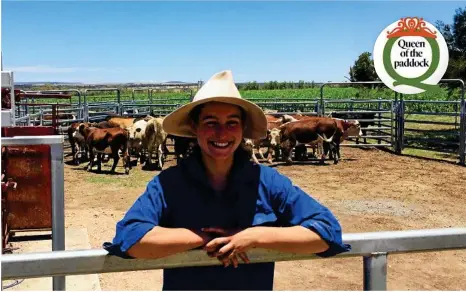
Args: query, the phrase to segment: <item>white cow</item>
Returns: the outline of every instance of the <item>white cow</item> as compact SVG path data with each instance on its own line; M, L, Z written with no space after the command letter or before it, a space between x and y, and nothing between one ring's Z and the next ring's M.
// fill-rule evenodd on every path
M129 151L132 152L136 153L137 156L140 157L140 162L142 165L145 149L144 144L146 128L148 124L149 123L145 120L138 120L138 121L134 123L131 127L128 128L129 136Z
M146 166L151 164L152 153L156 150L157 151L158 165L161 170L163 166L164 153L165 145L167 134L162 127L163 118L153 118L148 121L145 131L144 147L148 152L148 156L146 162Z

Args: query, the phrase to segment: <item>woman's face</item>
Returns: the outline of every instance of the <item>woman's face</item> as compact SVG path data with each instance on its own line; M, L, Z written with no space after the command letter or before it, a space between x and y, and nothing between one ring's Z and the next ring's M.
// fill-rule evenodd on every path
M198 123L194 127L197 137L199 145L203 153L215 160L224 160L232 157L235 151L242 141L243 135L243 123L241 119L241 111L239 107L229 104L214 102L210 102L205 104L200 113Z

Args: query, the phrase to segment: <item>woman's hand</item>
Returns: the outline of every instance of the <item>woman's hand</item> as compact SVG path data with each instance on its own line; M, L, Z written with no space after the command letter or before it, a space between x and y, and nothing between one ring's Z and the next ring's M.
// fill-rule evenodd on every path
M255 247L257 242L258 230L254 228L249 228L242 230L227 230L220 228L205 228L201 230L208 233L215 233L221 236L214 239L207 243L204 248L207 252L209 256L216 256L224 264L225 268L231 264L236 268L238 266L238 262L237 255L242 259L244 263L250 263L246 253L248 250Z

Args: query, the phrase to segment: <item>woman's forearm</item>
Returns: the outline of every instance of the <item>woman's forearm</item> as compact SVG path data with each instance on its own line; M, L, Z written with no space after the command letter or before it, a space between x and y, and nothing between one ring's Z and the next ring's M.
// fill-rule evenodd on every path
M255 228L259 228L256 247L261 248L281 251L284 252L300 253L311 254L326 251L329 247L325 241L321 239L319 235L311 230L301 226L292 226L294 227L253 227Z
M129 255L135 258L155 259L165 257L174 254L182 252L202 246L208 241L208 236L204 233L182 228L167 228L156 226L150 231L138 242L131 247L128 251Z

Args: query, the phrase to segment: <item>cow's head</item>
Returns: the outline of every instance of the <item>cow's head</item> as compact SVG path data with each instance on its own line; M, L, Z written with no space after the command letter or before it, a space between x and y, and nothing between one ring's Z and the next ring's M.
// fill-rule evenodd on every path
M254 147L254 143L253 140L249 139L243 139L242 145L243 143L243 148L247 149L248 150L252 149Z
M78 124L77 128L79 133L83 135L84 135L84 131L86 127L86 124L82 123ZM75 133L74 131L73 136L75 136L76 131Z
M147 125L147 121L143 120L140 120L135 123L129 128L128 127L129 134L129 138L132 140L142 141L144 136L145 130Z
M276 146L280 145L280 129L274 128L272 129L267 131L267 138L270 142L270 145L273 147L278 147Z
M363 135L361 130L361 126L359 122L359 121L356 120L352 121L344 120L345 128L345 137L352 136L360 137Z

